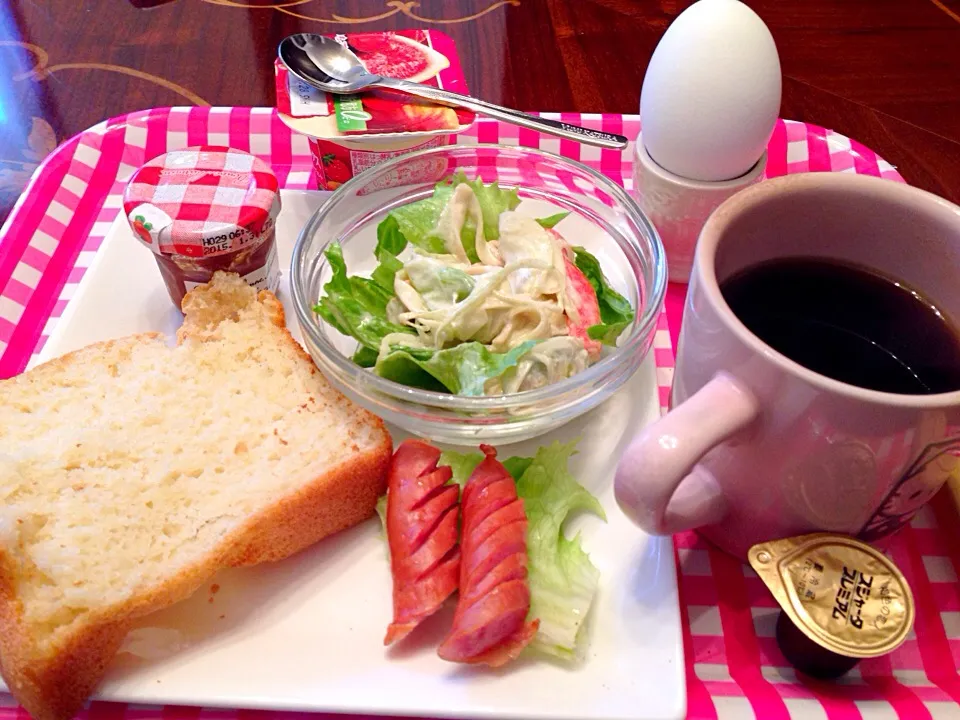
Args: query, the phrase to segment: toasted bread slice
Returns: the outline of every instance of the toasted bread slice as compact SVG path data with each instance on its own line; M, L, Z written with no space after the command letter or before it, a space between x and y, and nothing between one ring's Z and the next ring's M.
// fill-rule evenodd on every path
M196 288L183 300L185 319L174 348L160 335L145 334L94 344L0 383L0 669L15 697L36 720L65 720L78 711L97 685L134 620L188 597L222 568L282 559L371 516L385 487L385 476L393 441L379 419L354 405L331 387L285 327L282 305L268 292L257 293L234 275L218 273L209 285Z

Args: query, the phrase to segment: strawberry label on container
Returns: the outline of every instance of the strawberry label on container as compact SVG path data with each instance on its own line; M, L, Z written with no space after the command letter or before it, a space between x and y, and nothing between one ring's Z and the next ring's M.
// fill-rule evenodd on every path
M308 86L287 71L277 59L275 65L278 111L293 118L310 118L309 129L302 124L293 124L295 128L319 138L360 137L364 135L424 132L462 131L475 120L473 113L418 100L405 94L381 90L373 90L350 96L327 94ZM466 85L452 40L442 33L430 30L405 30L394 32L363 33L334 36L337 41L351 49L370 72L388 77L409 80L466 94Z
M334 189L351 178L354 173L352 169L352 152L328 142L324 141L311 141L311 148L313 152L315 169L321 186L326 189ZM324 142L323 148L319 146L317 142Z

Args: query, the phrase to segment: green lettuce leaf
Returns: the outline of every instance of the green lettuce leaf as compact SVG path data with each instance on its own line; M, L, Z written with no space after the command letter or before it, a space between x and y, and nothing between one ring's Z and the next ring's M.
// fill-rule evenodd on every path
M396 257L406 248L407 242L401 232L395 219L389 216L378 225L377 231L378 241L374 253L379 262L378 266L371 274L371 279L392 297L394 293L394 278L397 272L403 268L403 263Z
M442 238L434 233L441 214L450 196L450 191L439 195L436 190L433 196L394 209L382 223L393 220L406 241L429 253L436 254L446 253L445 243Z
M569 215L569 211L565 211L546 217L536 219L536 222L546 229L550 229L554 227Z
M502 212L515 209L520 201L516 189L503 190L496 182L485 185L480 178L470 181L462 170L437 184L431 197L393 209L381 225L392 219L403 239L430 253L439 254L447 252L442 238L435 233L436 227L442 213L457 186L464 183L470 185L479 200L484 224L484 236L488 241L499 238L499 217ZM471 262L478 262L475 247L476 227L472 221L468 221L461 232L461 241ZM380 231L378 226L378 248L380 243Z
M378 351L360 344L352 357L353 362L364 368L370 368L374 366L378 357Z
M579 534L570 539L564 534L563 525L570 516L580 510L592 512L605 521L606 516L598 500L576 481L568 469L569 458L575 453L576 441L565 444L555 442L539 449L517 483L517 493L523 500L528 522L527 539L531 601L530 617L540 618L540 626L532 645L549 654L563 658L575 658L577 642L593 601L599 581L599 572L582 548Z
M482 452L476 451L462 453L451 450L444 450L441 455L437 465L447 465L451 467L452 471L452 481L463 487L478 464L483 460L484 456Z
M394 286L394 278L397 272L403 268L403 264L395 255L383 249L377 256L380 261L378 265L371 274L371 279L377 286L383 290L389 300L395 295Z
M483 460L484 456L482 452L459 453L455 451L444 451L441 456L440 464L450 465L453 471L452 480L463 487L478 464ZM507 471L516 482L533 462L533 458L515 456L501 461Z
M389 322L386 313L387 302L394 296L391 278L388 289L381 284L385 280L378 281L357 276L349 277L340 245L333 242L325 253L332 270L331 279L324 285L324 294L314 309L323 319L344 335L352 336L364 347L372 351L378 350L382 338L389 333L415 333L414 329ZM358 352L360 365L369 360L369 353Z
M601 323L589 327L587 331L590 338L614 347L619 336L635 317L635 312L626 299L611 287L603 274L598 259L581 247L574 247L574 262L594 288L598 301L601 319Z
M483 453L477 451L464 453L449 450L442 452L438 465L449 465L452 470L452 481L463 487L475 468L484 458ZM533 458L525 457L511 457L501 462L514 480L518 480L533 462Z
M397 220L395 216L390 214L378 224L377 231L377 235L378 241L374 253L377 258L380 258L382 252L387 252L394 256L398 256L407 247L407 240L405 236L401 231Z
M519 480L533 462L533 458L521 457L511 457L501 462L507 471L515 481Z
M587 333L588 337L594 340L598 340L603 344L610 346L615 347L619 337L629 324L629 321L606 324L602 323L591 326L587 329Z
M487 380L501 375L509 368L515 366L521 357L535 345L537 341L527 341L504 353L494 353L479 342L467 342L448 349L438 350L412 348L399 345L391 347L391 351L376 362L375 371L378 375L409 386L439 391L444 391L463 396L477 396L483 394L484 384Z
M517 189L501 189L496 181L485 185L479 177L470 182L461 170L449 179L450 195L457 185L464 183L470 185L477 197L481 208L484 225L484 235L487 240L493 240L499 238L499 217L503 212L516 209L520 202Z
M387 508L387 495L386 493L379 497L376 506L376 511L381 524L381 531L380 536L383 541L383 546L387 561L390 562L390 550L387 533L387 524L386 520Z

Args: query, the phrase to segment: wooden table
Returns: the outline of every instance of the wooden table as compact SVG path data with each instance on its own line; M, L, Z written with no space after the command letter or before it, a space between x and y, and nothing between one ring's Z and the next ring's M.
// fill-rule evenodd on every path
M107 117L155 105L271 105L274 100L272 61L278 41L289 33L306 30L325 33L427 26L444 30L456 39L471 91L485 99L528 110L636 113L645 68L661 34L691 0L252 0L35 0L4 4L0 28L0 218L5 218L38 162L61 141ZM778 46L785 78L781 116L821 124L865 143L898 167L909 182L960 203L960 0L747 0L770 26Z

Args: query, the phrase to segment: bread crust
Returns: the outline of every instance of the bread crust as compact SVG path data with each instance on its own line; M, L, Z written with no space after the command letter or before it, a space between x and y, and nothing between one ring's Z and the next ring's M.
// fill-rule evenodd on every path
M12 693L35 720L67 720L75 715L97 686L135 620L188 598L222 569L284 559L333 534L374 516L377 499L386 491L386 471L392 454L392 440L381 419L358 407L337 392L338 400L353 408L356 423L366 425L379 440L374 448L331 467L316 477L305 477L296 489L259 510L228 535L205 557L128 601L92 613L59 639L54 651L38 656L30 651L37 648L23 619L25 613L14 587L14 559L0 546L0 671ZM33 372L58 372L91 354L128 343L132 351L139 343L163 341L163 335L147 333L96 344L56 358L9 382L23 381ZM257 299L267 307L271 321L282 330L283 337L310 366L312 373L320 373L307 353L286 329L283 306L270 292L262 291ZM204 341L204 328L191 328L189 318L178 333L178 344L192 338Z

